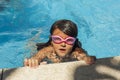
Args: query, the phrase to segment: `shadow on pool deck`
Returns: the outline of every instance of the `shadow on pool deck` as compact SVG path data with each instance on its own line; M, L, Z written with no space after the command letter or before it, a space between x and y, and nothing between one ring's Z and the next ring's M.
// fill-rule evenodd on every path
M91 65L84 64L86 63L82 61L71 62L55 64L41 65L36 69L32 69L27 67L23 67L14 69L5 69L4 72L3 79L1 80L120 80L120 56L115 56L117 57L109 58L98 59L95 64Z
M119 60L120 57L117 58L119 59L115 58L117 59L110 58L106 58L97 60L96 64L91 65L89 66L85 66L83 65L76 68L74 76L74 80L120 80L120 58Z
M13 72L17 69L14 68L12 69L1 69L0 78L0 80L3 80L6 78L6 77L11 76L9 75L13 73L11 72ZM3 76L6 75L5 77ZM4 78L4 79L3 79L3 78Z

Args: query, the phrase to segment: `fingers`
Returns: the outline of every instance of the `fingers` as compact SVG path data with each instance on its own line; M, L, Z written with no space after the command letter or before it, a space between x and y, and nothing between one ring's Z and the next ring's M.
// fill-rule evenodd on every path
M38 60L34 59L25 59L24 62L24 66L33 67L34 68L38 67L39 63L38 64Z
M44 65L48 63L44 61L45 62L41 62L40 65Z
M96 57L94 56L88 56L83 59L85 60L87 64L94 64L96 60Z
M38 60L34 59L25 59L24 62L24 66L27 66L33 68L37 68L39 65L39 64ZM43 61L45 62L41 62L40 65L43 65L47 64L47 62Z
M80 62L80 60L84 60L85 59L83 58L87 56L84 54L79 54L78 53L77 58Z
M38 60L35 60L35 61L34 65L38 66L39 64Z
M28 59L25 59L24 62L24 66L28 66Z

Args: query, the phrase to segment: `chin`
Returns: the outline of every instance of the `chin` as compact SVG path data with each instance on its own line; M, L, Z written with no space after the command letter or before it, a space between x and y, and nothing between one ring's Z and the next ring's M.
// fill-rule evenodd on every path
M58 54L59 57L64 57L66 55Z
M66 56L67 55L60 55L61 58L62 56L62 58Z
M64 57L68 54L65 52L61 53L60 51L58 55L61 57Z

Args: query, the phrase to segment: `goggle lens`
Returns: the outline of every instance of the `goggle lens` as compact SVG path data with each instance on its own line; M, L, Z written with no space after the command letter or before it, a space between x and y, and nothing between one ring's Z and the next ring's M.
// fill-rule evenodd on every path
M59 36L50 36L52 37L52 41L57 44L59 44L63 42L65 42L65 43L70 45L74 44L74 43L76 39L77 38L72 37L68 37L65 39L64 39Z

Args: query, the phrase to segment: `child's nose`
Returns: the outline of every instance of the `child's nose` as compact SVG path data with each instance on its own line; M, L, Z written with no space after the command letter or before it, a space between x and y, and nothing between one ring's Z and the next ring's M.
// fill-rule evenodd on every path
M61 45L62 47L66 47L66 43L64 42L62 42Z

